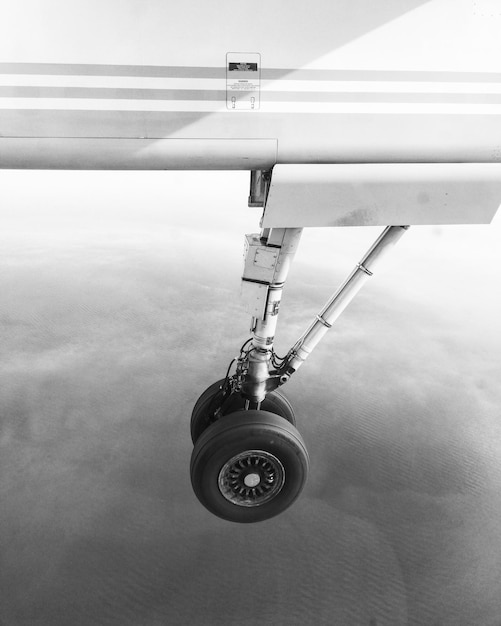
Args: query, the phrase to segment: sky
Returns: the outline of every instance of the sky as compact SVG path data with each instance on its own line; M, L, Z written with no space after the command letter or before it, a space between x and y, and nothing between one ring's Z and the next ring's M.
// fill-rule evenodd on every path
M244 234L258 231L260 210L247 208L248 173L242 172L52 172L1 171L0 176L0 357L0 625L187 624L499 625L501 621L501 449L500 400L501 296L499 290L501 216L487 226L411 227L303 367L283 389L294 406L311 459L311 474L301 498L281 516L255 525L237 525L212 517L194 498L189 479L191 408L204 389L220 377L248 335L249 319L239 302ZM285 353L377 236L379 228L306 229L286 286L277 336L277 353Z

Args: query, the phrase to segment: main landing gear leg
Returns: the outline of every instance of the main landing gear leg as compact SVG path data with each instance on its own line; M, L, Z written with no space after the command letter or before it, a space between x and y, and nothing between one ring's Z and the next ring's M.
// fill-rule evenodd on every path
M289 401L276 389L280 384L276 368L278 364L273 345L284 283L301 235L301 228L264 230L259 234L246 236L245 264L242 282L242 294L245 305L252 318L251 339L242 346L237 362L235 374L209 387L199 399L192 414L191 430L194 447L191 464L191 478L195 493L203 505L219 517L235 522L255 522L270 518L282 512L298 497L306 481L309 463L308 454L301 436L295 427L295 416Z
M244 301L252 317L251 338L242 347L237 362L235 374L215 383L204 392L196 404L192 415L191 430L194 447L191 462L191 479L195 494L207 509L223 519L238 522L255 522L270 518L284 511L299 495L306 481L309 459L303 440L296 429L293 408L278 390L302 364L329 328L373 272L374 267L384 252L399 240L407 226L388 226L335 294L283 360L278 359L272 349L284 282L301 235L301 229L266 229L259 235L247 235L244 276L242 280Z

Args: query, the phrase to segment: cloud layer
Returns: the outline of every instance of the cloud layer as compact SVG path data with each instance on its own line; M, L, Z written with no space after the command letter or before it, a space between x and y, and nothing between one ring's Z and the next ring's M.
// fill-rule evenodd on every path
M247 179L238 175L172 175L169 195L159 174L129 184L125 175L110 179L82 175L59 179L61 188L52 195L33 177L24 194L12 194L21 181L17 172L10 181L13 201L2 217L0 290L2 332L0 378L0 548L2 556L0 623L11 624L292 624L491 624L499 617L501 444L499 366L501 304L494 283L499 262L497 223L488 229L417 229L410 232L354 303L285 390L293 403L313 462L310 479L302 498L281 517L253 526L232 525L210 516L195 500L189 482L189 415L198 395L223 372L247 334L249 322L238 301L243 234L257 229L258 216L244 208ZM349 230L305 233L284 299L277 350L286 351L375 236L374 232ZM87 189L86 198L75 200L74 186ZM34 206L37 197L45 197L43 208Z

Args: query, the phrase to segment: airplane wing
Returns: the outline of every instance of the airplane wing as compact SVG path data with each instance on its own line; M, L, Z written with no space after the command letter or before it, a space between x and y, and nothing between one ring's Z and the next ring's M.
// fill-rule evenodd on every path
M1 167L176 169L266 169L278 163L491 162L500 160L500 44L492 18L478 6L456 5L452 22L449 2L416 0L378 2L377 12L365 0L335 3L317 0L306 11L298 0L288 3L286 12L280 3L256 3L251 10L241 3L218 2L223 19L212 20L214 9L199 2L176 8L174 15L168 3L153 1L145 11L135 2L111 1L98 10L94 2L77 4L77 11L54 0L3 3L3 21L14 35L1 38L0 49Z

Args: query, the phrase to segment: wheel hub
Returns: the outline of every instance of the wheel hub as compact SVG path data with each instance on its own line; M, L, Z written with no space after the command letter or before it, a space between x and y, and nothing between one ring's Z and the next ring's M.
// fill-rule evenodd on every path
M220 492L230 502L239 506L253 507L261 505L275 497L281 490L285 482L285 470L279 459L270 453L259 450L247 450L233 457L223 465L219 473L218 482Z

